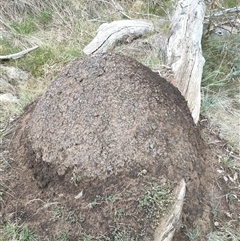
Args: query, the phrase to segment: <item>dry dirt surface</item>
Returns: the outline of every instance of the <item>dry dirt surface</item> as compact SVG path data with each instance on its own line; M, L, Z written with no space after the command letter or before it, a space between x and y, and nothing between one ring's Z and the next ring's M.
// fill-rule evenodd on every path
M154 232L162 215L167 213L169 207L174 199L172 190L183 177L187 184L187 191L183 209L182 224L175 236L174 240L189 240L186 233L195 228L196 222L201 229L202 237L214 228L210 202L210 194L218 176L214 166L218 164L218 159L202 139L199 127L195 126L185 101L178 90L151 70L132 59L118 54L105 54L77 59L67 66L39 100L27 107L24 113L13 125L13 130L5 139L1 150L6 161L3 177L4 183L7 188L0 214L4 223L20 217L38 236L38 240L58 240L61 234L67 233L69 240L153 240Z

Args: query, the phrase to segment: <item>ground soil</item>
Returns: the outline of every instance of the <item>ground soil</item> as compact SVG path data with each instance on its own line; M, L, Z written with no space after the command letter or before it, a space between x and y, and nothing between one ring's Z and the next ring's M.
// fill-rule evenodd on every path
M3 180L5 184L4 199L0 214L3 222L12 221L21 218L21 222L26 223L38 236L40 240L57 240L63 232L68 233L68 240L83 240L87 235L104 240L131 240L153 240L154 231L161 216L167 212L173 198L172 193L179 180L184 177L187 184L187 191L184 206L181 226L175 235L174 240L190 240L186 234L195 230L196 226L200 227L201 233L197 240L206 240L206 236L210 231L218 229L221 224L231 221L234 228L239 229L237 225L239 203L237 199L230 202L225 198L229 191L230 183L225 181L224 177L228 175L233 177L234 172L224 167L221 158L229 151L224 141L220 139L218 133L214 131L205 118L202 117L198 128L191 124L189 112L185 124L177 119L170 120L178 126L186 126L186 129L174 129L174 138L178 141L179 135L187 134L185 140L180 140L183 144L173 149L168 149L168 153L158 168L152 168L156 163L149 163L149 167L144 161L141 165L131 165L131 171L125 170L108 175L100 172L103 178L95 179L90 178L85 181L73 175L72 169L66 169L63 175L59 175L59 163L35 161L37 153L30 139L26 137L26 127L29 123L38 101L27 107L23 115L13 124L12 131L5 139L1 147L2 159L4 164L2 168ZM156 203L152 202L150 208L146 203L141 205L143 198L151 194L153 199L152 191L159 188L166 191L156 209L151 209ZM190 158L186 158L187 164L179 160L174 164L175 159L184 154L181 150L186 150L187 155L191 154ZM220 208L217 217L212 210L214 204ZM237 176L231 186L236 186L239 180L239 176ZM40 128L40 123L35 121L36 129ZM186 106L180 108L182 112L186 110ZM176 105L180 106L179 103L171 103L171 106ZM172 129L166 123L165 128ZM173 139L169 144L174 144ZM39 142L44 141L40 137Z
M138 232L146 230L150 233L146 236L150 239L138 239L141 240L151 240L155 226L149 227L150 221L156 219L154 214L146 219L146 213L138 208L138 200L151 189L152 182L156 185L168 185L163 177L159 180L148 175L140 175L134 179L124 177L108 179L104 184L96 187L90 187L83 198L75 199L75 197L81 190L73 183L65 183L65 186L60 179L47 188L40 188L35 179L31 169L28 166L26 161L18 163L14 160L10 158L12 155L8 145L11 139L11 135L6 137L4 144L3 156L6 164L3 175L6 188L4 198L5 202L1 209L1 215L2 221L6 222L10 220L14 221L19 218L30 227L30 229L37 233L40 240L53 240L59 238L64 231L69 233L69 240L77 240L84 232L96 237L101 237L106 240L106 237L115 230L115 222L124 223L123 227L134 236ZM235 219L234 228L240 231L236 221L238 220L239 200L235 200L232 202L226 202L226 196L229 192L229 183L225 182L223 177L229 175L234 176L231 170L223 169L223 165L219 158L224 156L229 150L225 141L219 138L217 129L213 130L206 123L206 119L202 117L202 132L210 145L211 152L215 153L206 160L206 166L208 169L202 177L202 185L205 185L206 194L202 201L202 206L188 205L191 201L191 197L187 196L181 226L179 230L176 234L174 240L189 240L186 234L196 227L192 223L198 226L198 222L203 221L202 225L206 227L198 240L206 240L205 234L212 230L219 230L213 223L218 222L220 226ZM202 215L202 207L206 208L206 219L194 220L199 210ZM214 203L219 209L216 218L211 210L212 197L215 197ZM139 220L143 229L139 228ZM163 206L170 202L166 200ZM220 173L216 170L221 170L224 172ZM127 192L131 189L131 193Z

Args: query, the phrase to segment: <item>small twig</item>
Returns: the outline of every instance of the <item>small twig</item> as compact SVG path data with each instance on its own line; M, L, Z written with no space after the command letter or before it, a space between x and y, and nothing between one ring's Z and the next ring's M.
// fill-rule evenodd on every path
M220 190L222 190L222 188L216 178L215 177L215 181Z
M132 18L122 11L119 11L122 15L129 19L133 19Z
M92 22L97 22L101 23L105 23L107 22L99 19L90 19L87 21Z
M32 51L37 49L39 46L35 46L35 47L30 48L17 53L4 56L0 56L0 60L4 60L17 59L22 57L28 53Z
M239 159L240 159L240 157L235 155L231 153L229 155L234 158Z
M159 66L168 70L172 70L172 68L170 66L166 65L162 64L164 65L161 65Z
M148 13L144 13L132 11L129 11L130 13L138 15L147 16L158 17L159 19L159 16L154 14Z
M44 203L45 203L43 200L38 198L39 199L33 199L28 201L25 205L26 206L31 203L35 201L40 201Z
M124 8L118 3L117 3L113 0L112 1L112 3L118 12L119 12L124 16L129 19L133 19L131 17L126 14Z
M217 12L211 15L205 16L205 18L218 17L225 14L237 12L238 14L240 11L240 5L232 8L226 9L225 9L220 12Z

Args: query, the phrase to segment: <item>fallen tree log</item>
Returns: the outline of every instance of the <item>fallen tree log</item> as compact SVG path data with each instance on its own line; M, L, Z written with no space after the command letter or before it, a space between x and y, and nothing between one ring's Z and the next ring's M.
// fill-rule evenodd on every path
M172 84L174 84L180 91L187 101L191 113L195 123L197 123L199 118L201 101L201 93L200 91L203 67L205 61L202 55L201 42L203 27L203 23L205 11L205 5L203 1L193 0L179 0L171 22L171 31L167 46L167 61L173 72L174 76Z
M84 53L88 55L88 54L99 53L104 53L108 50L113 48L116 44L118 42L130 42L139 37L141 37L149 34L154 32L154 27L152 22L151 21L143 20L118 20L120 21L115 21L111 23L105 23L100 26L98 30L97 35L83 50Z

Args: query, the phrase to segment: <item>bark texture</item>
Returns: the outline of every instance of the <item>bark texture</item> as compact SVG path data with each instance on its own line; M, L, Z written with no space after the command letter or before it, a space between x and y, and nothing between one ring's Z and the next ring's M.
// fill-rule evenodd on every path
M105 23L103 24L99 27L97 35L83 50L85 54L100 53L104 53L108 51L106 50L112 49L117 43L118 42L131 42L135 39L151 33L153 33L154 29L152 22L145 20L118 20L120 21L115 21L111 23Z
M175 12L172 19L171 31L167 47L167 60L168 64L172 69L174 76L172 84L174 84L180 91L187 101L191 113L195 123L197 123L199 118L201 102L201 94L200 90L201 84L203 66L205 61L202 55L201 40L202 36L205 7L204 1L192 0L179 0Z

